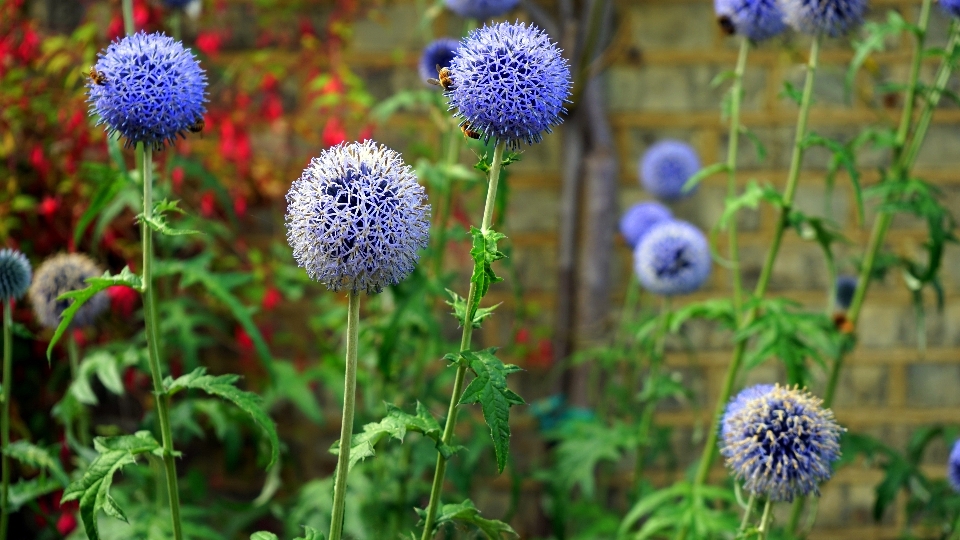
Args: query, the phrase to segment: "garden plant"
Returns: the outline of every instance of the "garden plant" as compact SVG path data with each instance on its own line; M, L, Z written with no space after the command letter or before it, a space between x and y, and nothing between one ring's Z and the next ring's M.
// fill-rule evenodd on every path
M635 156L610 140L606 104L624 90L606 70L616 56L643 57L620 43L648 1L414 0L396 8L416 21L390 22L384 2L109 0L56 8L49 2L11 0L0 6L0 301L3 313L0 539L394 539L817 539L820 498L843 468L873 468L870 516L882 538L960 538L960 422L923 424L897 443L847 424L837 397L867 331L861 321L871 287L902 281L914 314L917 354L925 355L929 311L942 318L953 290L944 271L957 238L948 195L917 165L926 143L960 152L932 123L959 102L954 71L960 61L960 1L714 0L709 24L737 61L710 82L726 137L714 145L675 134L648 138ZM574 336L556 336L528 285L557 270L513 229L542 208L510 174L537 176L543 162L575 163L587 182L562 192L585 201L581 212L562 212L557 229L594 231L629 254L622 299ZM775 54L802 69L802 84L785 77L778 98L795 111L782 178L746 179L744 162L764 163L777 135L749 124L754 61ZM883 113L854 136L823 134L816 124L825 61L847 63L834 91L846 107L873 105ZM403 65L407 79L387 85L377 69L352 65L362 28L407 24L417 54L371 59L371 66ZM830 278L816 299L781 296L775 284L793 237L818 249L815 263ZM617 181L616 152L631 162L629 177L643 199L613 216L603 202L604 179ZM715 385L677 367L697 364L697 331L720 336L723 375ZM752 215L768 216L762 254L752 269L742 224ZM919 223L924 233L911 253L890 249L890 232L899 219ZM853 234L830 209L836 191L850 192L857 217ZM257 13L258 37L214 21ZM722 192L712 223L688 205ZM909 59L906 72L878 68L893 48ZM821 180L824 213L807 210L814 176ZM694 411L691 431L666 420L676 410ZM586 286L595 295L614 274ZM251 44L278 54L239 52Z

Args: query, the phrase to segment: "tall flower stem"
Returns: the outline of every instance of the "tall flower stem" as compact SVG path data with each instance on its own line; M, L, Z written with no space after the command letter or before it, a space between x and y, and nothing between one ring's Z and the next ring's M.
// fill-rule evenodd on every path
M637 498L639 500L643 466L646 455L646 451L650 445L649 436L657 401L651 394L644 406L638 428L638 440L635 459L634 482L634 490ZM660 319L655 337L653 354L651 356L651 365L647 385L655 385L664 360L665 341L668 333L671 308L671 296L662 296Z
M89 447L90 439L89 412L86 407L81 406L77 418L77 440L83 447ZM68 355L71 372L72 380L76 381L80 375L79 368L79 347L75 335L71 330L67 343Z
M351 291L348 296L348 306L346 360L344 391L344 402L338 458L334 488L334 495L329 540L340 540L342 535L351 445L355 407L358 343L360 291Z
M122 11L125 35L130 35L134 34L136 30L133 12L133 0L122 0Z
M767 537L772 524L772 501L768 499L765 504L762 516L758 528L759 540L765 540Z
M175 540L182 540L178 484L174 454L174 446L169 415L169 396L164 389L160 358L157 307L152 275L154 259L153 232L147 221L153 218L152 173L152 148L148 145L143 145L143 217L141 227L143 257L142 266L142 288L147 347L148 356L162 439L162 457L170 508L172 528Z
M444 181L441 191L442 205L435 246L434 273L439 277L443 267L443 259L447 237L447 230L453 202L453 181L448 175ZM459 130L452 125L449 131L446 152L443 163L448 168L456 163L460 148L460 137Z
M742 98L742 86L750 44L746 37L742 37L731 90L730 113L730 129L728 139L727 169L728 175L727 198L731 199L735 197L737 192L736 181L738 146L741 126L740 119L740 110ZM742 309L742 278L740 268L738 241L737 220L733 219L729 225L728 237L729 241L728 258L732 277L733 299L734 311L739 315Z
M737 533L736 537L740 538L746 530L750 518L756 505L757 499L755 493L751 493L748 503L744 511L744 515Z
M773 237L756 286L753 295L754 300L762 299L766 293L783 236L788 225L788 220L798 183L800 170L805 149L805 142L809 113L812 103L813 85L818 64L818 60L822 36L818 34L813 39L810 50L806 76L798 116L793 152L786 184L782 198L782 205ZM746 351L747 340L742 337L736 344L716 405L711 425L708 431L704 448L694 480L693 488L695 497L700 497L699 487L705 483L715 455L715 448L717 443L719 422L730 396ZM739 325L740 329L746 328L755 320L758 313L758 306L755 302L743 315ZM687 530L682 530L680 537L685 538Z
M10 414L10 405L12 397L12 342L13 338L12 327L12 308L11 301L8 297L3 303L3 347L2 386L2 416L0 416L0 443L2 443L0 462L0 500L0 540L6 540L8 524L8 508L10 473L10 463L6 451L9 446Z
M490 228L492 222L498 184L505 148L505 142L499 142L495 149L489 173L488 187L481 225L481 232L485 234ZM432 487L424 521L424 528L420 540L430 540L439 506L446 466L446 459L438 453ZM442 439L443 444L449 444L453 436L457 416L459 400L462 392L467 369L464 365L458 364L452 393ZM460 349L461 352L469 351L471 346L473 327L472 320L464 320ZM467 298L466 305L471 306L475 301L477 293L475 282L471 282ZM467 309L467 317L472 316Z

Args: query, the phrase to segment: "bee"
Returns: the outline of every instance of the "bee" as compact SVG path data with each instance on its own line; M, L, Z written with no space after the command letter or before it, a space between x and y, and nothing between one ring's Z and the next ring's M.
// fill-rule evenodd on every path
M93 82L94 84L102 86L107 83L107 77L103 73L98 71L95 67L92 66L89 71L89 77Z
M737 31L731 18L725 15L724 15L717 19L718 23L725 35L732 35Z
M480 133L472 130L469 122L464 122L459 126L465 138L468 137L472 139L478 139L482 136Z
M454 86L452 78L452 73L448 67L442 67L436 63L436 67L438 74L437 80L432 78L427 80L428 83L433 85L440 86L443 90L448 91L453 90Z
M198 117L196 121L186 128L192 133L201 133L205 126L205 122L203 117Z
M844 312L838 312L833 315L832 321L835 327L841 334L852 334L854 331L853 323L849 320Z

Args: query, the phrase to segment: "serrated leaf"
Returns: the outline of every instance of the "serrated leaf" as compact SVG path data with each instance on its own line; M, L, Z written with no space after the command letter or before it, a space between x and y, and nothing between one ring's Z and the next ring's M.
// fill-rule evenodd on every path
M99 350L88 355L81 361L76 378L71 383L69 391L79 401L87 405L96 405L98 400L90 384L90 378L95 374L107 390L117 395L124 395L124 388L118 366L119 360L112 354L103 350Z
M201 367L172 381L165 381L166 390L171 395L183 389L197 389L222 398L229 401L248 414L261 428L267 436L271 449L271 458L266 468L269 469L277 460L279 456L279 441L275 424L261 405L262 401L258 394L241 390L234 385L240 377L232 374L216 376L206 375L206 369Z
M417 402L416 415L412 415L391 404L386 404L387 414L381 421L366 424L363 428L363 432L352 437L348 472L361 460L375 456L375 445L385 438L389 437L397 440L402 443L407 432L416 432L434 440L438 450L447 458L457 450L442 443L442 428L438 422L422 403ZM329 450L335 455L339 454L339 440Z
M304 526L304 536L295 538L294 540L325 540L325 536L320 532L314 528L309 526Z
M509 424L509 409L514 405L526 404L522 398L507 387L506 376L522 370L517 366L503 363L495 354L496 347L480 351L465 351L460 353L476 376L462 393L459 401L460 405L480 403L486 425L490 428L499 472L503 472L509 452L510 429Z
M449 289L445 289L453 300L445 302L454 308L454 314L462 327L465 323L466 311L466 299L460 296L455 292ZM473 328L481 328L483 321L493 315L493 313L503 302L487 308L480 308L476 309L473 319Z
M472 226L470 232L472 239L472 247L470 252L474 265L470 282L475 285L476 289L472 305L468 306L468 315L461 320L474 320L481 300L488 292L490 285L503 280L492 270L492 263L505 257L503 253L498 250L497 242L507 237L504 234L491 230L485 232Z
M36 500L41 497L62 489L66 486L67 482L62 483L49 476L39 476L29 480L22 480L9 486L7 512L14 512L26 504Z
M74 301L63 311L60 322L47 348L47 358L49 363L51 358L52 350L72 322L73 318L82 305L101 291L115 285L126 285L138 291L142 290L142 281L140 276L130 271L129 267L124 267L120 274L111 275L106 271L102 277L94 277L86 279L87 288L68 292L60 295L57 300L69 299Z
M3 450L3 454L14 459L23 464L48 471L54 477L61 487L69 483L69 478L63 469L59 460L46 449L24 440L20 440L11 443Z
M765 200L776 206L782 206L782 197L776 190L769 186L759 186L755 181L751 180L746 187L743 193L733 198L727 198L724 210L718 223L718 228L725 229L730 221L736 214L740 210L744 208L756 209L759 205L760 201Z
M254 533L250 535L250 540L279 540L277 535L273 533L265 531L259 531Z
M179 207L179 201L175 200L171 201L165 199L156 203L152 215L147 218L142 212L136 216L136 223L146 223L153 231L169 236L179 236L197 234L202 234L199 230L178 229L170 226L167 221L167 213L174 213L183 214L186 212Z
M784 98L788 98L799 106L802 101L802 92L798 89L789 81L783 81L783 88L780 93L778 97Z
M682 193L689 193L699 185L706 178L713 175L728 171L730 167L725 163L716 163L700 170L688 179L683 185L681 189Z
M492 165L492 155L485 153L480 158L478 162L474 167L475 169L488 174ZM521 157L521 153L515 152L506 152L502 159L501 170L513 163L519 161Z
M80 479L72 483L64 490L61 502L65 502L79 499L79 512L89 540L100 540L96 513L101 510L113 517L126 521L124 514L109 493L114 474L125 466L136 462L136 457L141 453L160 451L160 445L149 432L141 431L133 435L103 438L99 437L94 440L94 446L99 454L87 468Z
M636 429L623 423L617 422L612 425L607 425L598 420L571 422L555 433L559 441L556 452L557 458L557 482L569 490L579 486L585 497L592 497L595 491L596 473L597 465L604 461L615 462L620 460L627 451L635 449L638 443Z
M488 540L501 540L505 538L520 538L515 530L507 524L498 520L491 520L480 517L480 512L470 499L458 504L446 504L441 507L435 522L437 529L447 523L458 522L474 526L482 532Z
M89 204L79 219L74 229L73 239L75 244L79 244L81 237L89 226L105 207L112 202L120 192L130 181L129 176L124 172L117 171L105 164L86 163L84 169L85 175L92 179L97 185L96 191L90 198Z

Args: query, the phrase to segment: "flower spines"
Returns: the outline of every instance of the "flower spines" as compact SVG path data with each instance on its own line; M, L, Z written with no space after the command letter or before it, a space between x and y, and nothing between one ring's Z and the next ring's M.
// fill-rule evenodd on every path
M432 78L436 78L438 74L436 67L449 67L460 45L458 40L450 38L441 38L433 41L425 47L421 55L418 67L419 75L424 82Z
M24 295L30 286L32 275L32 269L28 260L20 251L11 249L1 249L0 254L0 302L19 298Z
M813 35L822 33L832 37L836 37L845 33L862 22L864 17L867 5L867 0L780 0L780 4L784 14L784 19L790 26L799 31Z
M746 404L755 399L764 395L776 387L771 384L759 384L744 389L733 398L729 402L722 417L720 427L720 440L724 441L727 435L733 428L732 420L743 408ZM728 457L725 451L727 447L723 446L721 449L721 454Z
M676 200L692 194L695 190L683 192L683 186L700 168L700 160L696 151L688 144L681 141L671 140L663 140L651 146L644 154L640 161L639 172L642 186L656 197L665 200Z
M711 269L711 256L706 239L701 231L689 223L678 221L665 221L656 225L647 233L634 250L634 269L638 279L643 287L656 294L671 296L691 293L700 288L709 276Z
M635 248L642 239L655 225L661 222L672 219L672 214L669 209L656 202L642 202L634 205L628 209L621 218L619 224L620 231L625 241L630 248Z
M782 12L777 0L715 0L715 11L725 29L744 36L755 42L759 42L782 33L786 28Z
M960 493L960 440L957 440L954 444L948 459L947 470L947 478L953 490Z
M45 327L56 328L60 323L63 312L74 300L58 300L59 296L64 293L87 288L86 278L101 276L103 272L89 257L81 254L73 253L53 256L42 263L37 271L29 292L32 307L39 322ZM101 291L85 303L75 314L70 324L70 328L79 328L92 325L96 319L109 305L109 297L105 291Z
M724 435L721 450L728 466L739 480L744 481L744 490L774 501L792 501L795 497L819 493L819 485L832 476L831 464L840 457L839 439L843 430L837 423L831 410L822 408L822 401L805 391L777 385L742 404L741 408L729 417L729 425Z
M520 0L445 0L445 3L450 10L465 18L470 18L482 20L502 15L515 8Z
M386 286L400 282L413 270L419 258L419 251L428 245L430 208L423 188L410 167L403 163L397 152L368 140L361 143L341 144L328 149L312 160L299 179L294 182L286 197L288 205L286 216L287 238L297 262L315 280L335 291L346 289L357 292L378 293Z
M528 27L521 23L500 23L473 31L463 42L450 66L454 87L445 93L449 100L449 109L474 131L480 133L486 141L504 142L515 151L522 143L533 144L541 141L544 132L551 133L552 127L561 123L572 84L568 64L558 49L544 32L532 25Z
M142 143L158 150L175 142L178 135L182 137L206 114L206 77L193 54L180 43L160 33L150 34L140 32L111 43L99 57L94 69L103 77L99 80L91 79L88 83L89 94L88 99L94 113L99 116L98 125L105 124L110 133L119 132L128 146Z

